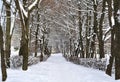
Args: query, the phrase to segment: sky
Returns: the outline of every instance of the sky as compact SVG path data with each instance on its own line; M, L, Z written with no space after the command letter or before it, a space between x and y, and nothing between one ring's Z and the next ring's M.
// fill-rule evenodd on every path
M0 0L0 10L2 6L2 1Z

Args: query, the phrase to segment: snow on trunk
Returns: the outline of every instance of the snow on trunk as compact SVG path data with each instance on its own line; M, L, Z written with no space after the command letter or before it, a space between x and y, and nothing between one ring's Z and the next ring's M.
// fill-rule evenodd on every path
M20 0L19 3L21 10L26 17L27 18L28 17L28 13L24 8Z

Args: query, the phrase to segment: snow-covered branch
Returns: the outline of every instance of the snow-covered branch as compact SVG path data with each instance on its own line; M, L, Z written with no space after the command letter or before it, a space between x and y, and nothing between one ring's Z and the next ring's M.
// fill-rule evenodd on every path
M39 2L40 4L42 0L36 0L28 7L28 11L31 11Z
M19 1L20 8L23 13L26 17L27 19L28 15L28 11L25 10L21 2Z

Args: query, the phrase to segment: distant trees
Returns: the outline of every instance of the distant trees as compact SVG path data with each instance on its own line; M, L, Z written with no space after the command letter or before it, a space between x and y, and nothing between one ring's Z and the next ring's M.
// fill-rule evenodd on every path
M106 73L110 75L111 75L112 66L114 62L113 62L115 58L115 78L118 79L119 79L120 74L118 70L120 66L118 63L119 59L119 43L120 45L119 36L119 15L119 8L120 2L116 0L95 0L89 1L91 0L85 0L87 1L81 0L80 3L78 0L74 1L68 1L69 3L69 5L65 5L64 3L65 6L76 11L78 11L78 13L75 12L75 14L77 17L77 21L76 23L77 29L80 32L76 31L77 32L76 37L77 35L76 42L78 39L77 46L73 46L75 47L73 52L75 52L75 54L68 53L66 54L70 54L70 58L76 56L78 57L78 54L80 58L85 58L83 57L89 58L98 57L98 55L100 59L105 57L107 53L106 54L106 50L107 52L108 50L111 55L109 63L110 61L110 63L107 68ZM109 46L107 50L106 47L106 46ZM115 26L113 21L114 21L115 19ZM114 14L112 14L113 12L114 9ZM89 4L90 2L91 4L91 5ZM113 18L114 16L114 19L111 19ZM64 50L64 51L68 52L65 50ZM74 4L77 3L76 5ZM68 14L71 15L73 14ZM87 22L90 21L92 22ZM71 39L70 42L71 44ZM114 7L113 5L114 3ZM67 10L66 12L68 12ZM113 24L114 26L112 26ZM67 43L66 41L65 43ZM66 47L68 47L67 45ZM78 4L80 5L77 5ZM70 6L71 5L73 6ZM70 27L69 28L70 30ZM70 50L71 52L71 49ZM65 52L64 53L65 55Z
M50 52L48 48L49 48L48 43L49 40L48 39L50 32L49 21L47 20L47 16L46 9L43 7L41 10L42 5L43 5L45 4L42 2L44 4L40 5L40 3L35 9L30 16L31 16L32 19L30 20L32 28L33 27L35 28L31 29L31 34L32 40L31 41L34 46L33 47L35 54L35 56L38 56L38 50L40 53L40 61L43 61L43 57L46 55L50 55ZM47 53L46 51L47 49Z

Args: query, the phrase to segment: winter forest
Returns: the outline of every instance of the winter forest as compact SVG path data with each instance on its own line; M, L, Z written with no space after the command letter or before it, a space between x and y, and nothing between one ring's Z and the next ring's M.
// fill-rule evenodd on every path
M3 82L97 82L95 81L102 82L120 82L120 0L0 0L0 60L1 60L0 64L1 68L0 79Z

